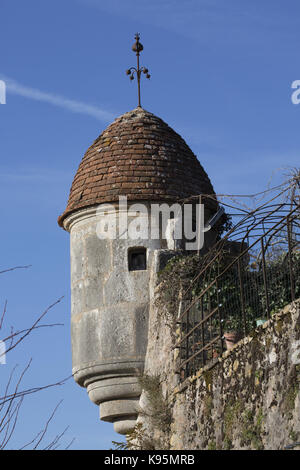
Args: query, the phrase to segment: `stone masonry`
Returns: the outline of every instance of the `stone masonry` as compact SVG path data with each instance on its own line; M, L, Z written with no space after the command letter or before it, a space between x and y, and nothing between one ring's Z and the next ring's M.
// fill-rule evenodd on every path
M207 450L224 449L269 449L280 450L300 442L300 300L288 306L241 341L230 351L226 351L212 367L207 366L181 384L178 375L175 374L177 351L174 347L174 333L170 328L167 313L155 308L150 310L148 344L144 373L150 377L158 377L162 393L162 401L171 418L169 426L162 427L153 418L155 410L149 413L149 401L148 392L144 389L140 401L141 412L138 420L139 424L135 448L143 448L146 442L147 448L180 450L197 449ZM159 288L155 288L157 296Z

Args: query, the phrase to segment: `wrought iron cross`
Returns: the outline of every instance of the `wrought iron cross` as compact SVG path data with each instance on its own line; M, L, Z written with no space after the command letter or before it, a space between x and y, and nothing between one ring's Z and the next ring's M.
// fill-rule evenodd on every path
M133 67L129 68L126 72L126 74L130 76L130 81L134 80L134 73L136 74L138 86L138 107L141 107L141 100L140 85L141 75L143 72L146 76L146 78L150 79L150 75L148 69L144 67L140 68L139 59L140 53L143 49L143 45L140 42L140 34L136 32L135 38L136 42L133 44L132 49L136 53L137 59L137 68Z

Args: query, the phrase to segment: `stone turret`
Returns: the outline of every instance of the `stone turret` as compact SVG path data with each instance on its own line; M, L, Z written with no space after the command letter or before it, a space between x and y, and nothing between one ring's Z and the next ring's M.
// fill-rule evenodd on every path
M149 226L145 235L133 239L124 236L124 231L116 238L103 238L99 232L103 220L111 215L114 219L116 229L124 228L124 216L128 224L137 219L137 203L143 203L147 209L153 203L166 203L170 205L178 200L194 195L214 193L210 180L194 154L180 136L158 117L139 107L115 120L92 144L82 159L72 185L66 210L58 219L59 225L71 233L71 325L73 372L75 381L87 389L90 399L100 407L100 419L114 423L115 431L125 434L135 425L139 397L141 392L138 379L143 370L147 341L149 305L151 301L149 287L156 270L156 251L170 247L158 226L159 238L152 239ZM127 197L127 206L119 205L119 196ZM139 213L149 222L149 212Z

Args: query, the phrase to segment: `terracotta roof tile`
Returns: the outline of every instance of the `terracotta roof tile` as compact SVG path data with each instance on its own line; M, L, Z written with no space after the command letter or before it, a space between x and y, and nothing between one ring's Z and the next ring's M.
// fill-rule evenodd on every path
M175 199L188 197L193 195L214 193L211 183L205 171L185 141L161 119L141 108L137 108L116 119L95 141L89 148L83 157L73 181L66 210L58 219L59 225L63 226L63 219L76 210L106 202L118 201L118 195L127 195L128 200L149 200L174 201Z

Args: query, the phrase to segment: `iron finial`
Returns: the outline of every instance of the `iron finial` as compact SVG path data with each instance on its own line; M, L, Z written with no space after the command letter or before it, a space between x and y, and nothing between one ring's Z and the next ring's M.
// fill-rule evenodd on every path
M144 67L140 67L139 60L140 53L143 49L143 45L140 42L140 34L136 32L135 38L135 42L132 47L132 50L136 53L137 59L137 68L133 67L132 67L127 70L126 69L126 74L129 75L130 81L134 80L134 74L136 74L138 86L138 107L141 107L141 103L140 84L141 75L143 72L146 76L146 78L150 79L150 75L148 69Z

